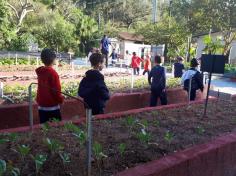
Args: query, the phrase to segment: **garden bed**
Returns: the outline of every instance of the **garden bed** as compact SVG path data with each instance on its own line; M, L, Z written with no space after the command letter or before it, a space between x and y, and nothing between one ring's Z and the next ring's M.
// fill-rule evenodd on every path
M93 175L103 175L101 176L111 175L147 162L155 160L198 144L202 144L214 139L219 136L235 131L236 123L236 102L211 102L209 106L207 118L202 118L203 104L194 104L187 106L172 108L158 110L146 111L134 115L124 116L120 118L93 121L94 147ZM64 127L49 127L45 124L41 130L35 130L34 134L26 133L20 133L13 135L2 135L0 150L1 159L8 161L9 171L14 167L21 170L22 175L34 175L35 171L34 162L31 155L47 155L47 159L39 170L39 175L63 176L70 175L83 176L85 171L85 151L83 134L84 125L79 125L80 130L69 123L65 123ZM20 155L20 149L24 148L23 144L31 149L26 155ZM55 145L50 148L49 141ZM2 139L10 139L9 143Z

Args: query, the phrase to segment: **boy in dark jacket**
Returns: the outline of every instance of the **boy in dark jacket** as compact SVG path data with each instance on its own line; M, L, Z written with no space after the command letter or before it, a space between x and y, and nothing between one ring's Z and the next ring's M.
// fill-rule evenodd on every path
M183 74L182 79L182 83L184 86L184 90L186 90L189 94L190 79L191 81L190 99L190 101L194 101L196 97L196 91L200 89L203 93L204 87L203 82L203 78L201 74L197 69L197 68L199 64L197 60L198 59L193 58L190 64L191 68Z
M184 68L183 59L182 57L177 57L177 62L173 64L174 79L175 78L181 78L184 72L185 66Z
M103 69L104 65L104 56L99 53L95 53L90 56L90 62L93 69L90 70L86 72L86 76L84 77L80 83L79 89L78 91L78 95L84 99L84 100L92 110L92 115L103 114L104 112L105 104L108 99L109 101L109 91L104 81L104 76L99 72Z
M160 98L161 104L162 105L167 105L166 87L166 79L165 68L161 66L160 67L161 61L161 56L155 56L155 65L152 69L148 77L149 84L151 85L151 97L150 106L152 107L157 106L157 99Z
M44 49L41 54L41 59L45 66L40 67L36 69L36 71L38 78L38 85L37 96L36 100L38 104L38 109L39 113L40 123L44 123L55 118L56 119L61 120L60 104L64 103L63 102L63 97L61 94L61 87L60 83L59 76L55 70L51 67L55 64L56 56L55 52L49 49Z

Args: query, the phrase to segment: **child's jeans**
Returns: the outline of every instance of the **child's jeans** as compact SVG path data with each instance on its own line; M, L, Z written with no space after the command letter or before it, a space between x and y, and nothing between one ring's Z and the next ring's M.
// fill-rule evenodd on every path
M39 114L40 122L41 124L49 121L55 119L61 121L61 114L60 109L51 111L38 110Z
M150 106L153 107L157 106L158 97L159 99L160 97L161 105L167 105L167 96L165 91L161 90L151 90L151 95Z
M196 90L191 90L190 95L190 101L195 101L196 97ZM188 93L189 95L189 91L187 91Z
M139 75L139 70L141 69L137 68L133 68L133 74L135 75Z

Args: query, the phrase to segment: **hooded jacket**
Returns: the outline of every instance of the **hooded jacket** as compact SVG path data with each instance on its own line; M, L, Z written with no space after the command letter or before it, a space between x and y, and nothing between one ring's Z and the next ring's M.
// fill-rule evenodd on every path
M140 62L141 64L142 60L141 58L137 56L133 56L132 58L131 67L134 68L139 68L140 66Z
M85 76L80 83L78 93L78 95L84 99L84 100L93 111L96 110L103 110L105 106L105 102L110 99L109 95L109 91L104 81L104 76L97 70L90 70L86 72Z
M188 91L189 89L190 79L192 79L191 84L191 90L196 90L200 89L202 92L204 88L203 81L203 79L201 73L194 68L191 68L185 72L182 77L182 82L181 80L183 87L184 85L184 89Z
M44 107L51 107L56 106L63 103L63 97L61 94L61 87L60 83L59 76L55 70L52 67L48 66L43 66L36 69L36 73L38 77L38 87L36 100L39 106Z

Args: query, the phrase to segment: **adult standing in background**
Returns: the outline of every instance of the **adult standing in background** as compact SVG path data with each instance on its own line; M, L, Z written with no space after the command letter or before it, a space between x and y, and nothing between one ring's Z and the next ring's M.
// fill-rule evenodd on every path
M106 61L105 65L106 63L106 67L108 67L108 63L109 51L109 45L111 45L111 41L109 39L106 35L104 35L100 43L101 54L102 53L105 57Z

